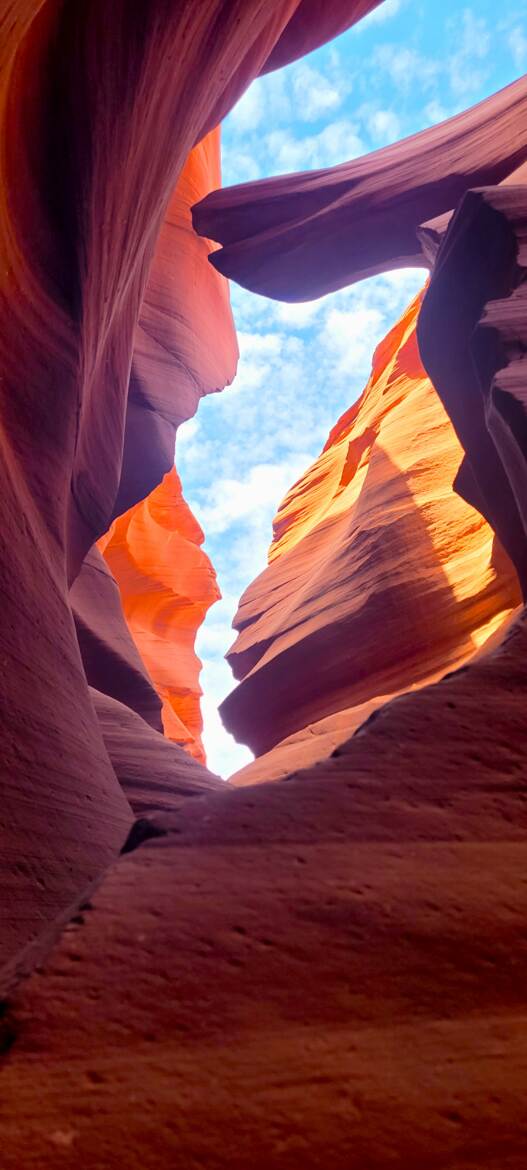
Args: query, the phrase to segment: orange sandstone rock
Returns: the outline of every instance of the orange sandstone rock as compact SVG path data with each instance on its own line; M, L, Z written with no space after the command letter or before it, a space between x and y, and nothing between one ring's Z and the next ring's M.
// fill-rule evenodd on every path
M371 377L361 398L336 424L321 455L285 497L276 517L268 567L244 592L234 625L240 631L228 657L239 684L221 705L222 716L228 729L260 755L293 735L296 766L299 758L298 740L305 728L311 759L318 725L325 720L320 750L328 733L342 734L347 719L348 733L388 696L428 682L465 661L509 615L520 599L516 576L484 518L451 489L462 454L450 421L421 364L415 338L421 295L415 299L375 352ZM243 775L248 781L253 774L249 765Z
M424 255L418 227L425 221L450 211L469 188L500 182L524 162L527 149L527 80L525 76L468 110L440 124L370 154L327 169L264 179L213 192L193 210L196 229L224 245L210 256L212 265L252 291L287 301L308 300L389 268L424 265Z
M525 872L527 629L524 615L499 648L444 681L391 701L328 761L279 783L205 796L156 824L160 837L119 860L80 921L72 924L42 971L20 988L0 1023L7 1054L0 1069L1 1170L101 1170L163 1170L188 1166L209 1170L425 1170L524 1170L526 1158L527 1033L525 1004L527 884Z
M130 473L122 475L123 447L128 468L139 447L128 439L142 427L156 470L144 475L149 492L160 480L166 464L171 422L143 412L125 427L134 341L157 242L173 192L192 148L216 125L266 63L299 5L299 0L138 0L97 0L68 4L27 0L6 0L0 10L0 393L2 492L0 579L2 595L0 729L3 775L0 874L6 906L0 941L0 980L2 987L49 946L59 924L85 896L119 850L131 822L131 809L120 789L102 737L79 652L68 591L92 545L109 528L118 492ZM364 6L338 2L324 35L340 27L344 8L351 22ZM120 513L147 494L140 483L119 506ZM155 308L151 300L143 320L151 324ZM158 322L153 325L155 342L165 339Z
M145 817L150 822L157 813L178 811L189 797L198 797L213 790L226 791L227 783L206 769L184 749L150 727L129 706L95 690L90 691L100 725L105 745L120 785L125 793L136 816L144 823ZM142 834L148 835L142 823Z
M421 1170L432 1158L438 1170L524 1170L526 1149L525 936L525 759L526 627L524 614L499 644L432 686L425 674L463 660L518 599L509 569L480 516L449 491L459 449L420 363L415 342L415 304L378 350L367 393L336 429L314 476L282 508L269 574L244 602L247 623L237 653L244 680L238 722L251 720L263 743L293 741L309 717L316 735L330 743L343 714L361 725L324 762L249 792L229 789L155 730L157 703L137 653L119 622L112 579L91 547L113 518L122 538L109 550L160 680L171 698L156 637L163 627L183 638L185 676L192 677L192 614L177 599L207 599L195 529L180 499L170 454L177 414L224 376L233 345L219 325L221 285L196 277L225 352L207 356L196 304L178 324L173 304L171 227L178 231L187 280L192 270L189 222L165 213L188 156L258 72L297 55L374 6L369 0L167 0L6 1L0 15L0 449L2 472L0 679L2 920L0 970L2 991L48 951L60 924L85 901L126 838L126 848L85 913L77 914L52 957L0 1010L0 1121L3 1170L162 1168L179 1164L217 1170L320 1170ZM250 235L244 257L250 278L269 280L287 296L312 294L318 279L336 281L413 255L421 218L446 212L475 180L497 182L524 150L524 85L492 102L482 123L470 115L427 139L357 168L365 180L335 200L335 174L279 185L236 224ZM520 523L527 514L524 467L524 192L511 189L467 198L448 226L430 288L424 350L429 367L451 341L448 296L466 297L448 363L437 362L442 399L464 388L463 409L477 415L474 383L461 384L473 357L485 403L484 419L512 489L494 509L498 533L514 496ZM482 494L476 428L467 430L464 484L470 501ZM99 652L115 669L110 695L87 688L92 669L104 683ZM212 173L213 136L194 157L189 176ZM161 529L177 544L180 560L162 558ZM387 692L419 685L365 717ZM343 244L338 225L353 226L358 251ZM138 349L125 427L133 344ZM189 735L199 733L194 708L186 713ZM86 638L81 661L73 619ZM493 344L478 347L482 321Z
M124 618L118 586L99 548L95 545L85 559L80 573L70 591L70 598L84 671L90 687L107 695L127 706L158 732L162 732L161 701L152 684L131 633Z
M134 340L134 352L128 397L123 465L114 515L118 515L148 495L173 465L176 427L193 416L203 395L223 389L235 377L238 349L230 304L228 281L208 263L208 254L215 244L197 236L192 227L191 205L221 183L220 158L220 127L207 135L189 154L172 197L157 243Z
M152 681L163 704L163 723L166 735L204 761L201 739L199 662L193 650L195 634L210 604L220 596L209 560L199 547L204 536L182 498L180 482L173 466L177 425L194 415L202 395L222 389L234 377L238 354L227 281L208 264L209 243L193 232L190 209L194 201L220 182L220 128L215 129L191 151L178 181L159 237L137 328L128 400L123 464L113 526L99 544L118 586L129 629L142 661L145 678L137 679L137 671L116 671L115 648L109 665L106 606L91 606L98 635L98 654L85 655L86 637L81 642L89 683L126 703L151 721L143 694L135 695ZM83 565L74 599L87 570Z
M168 738L188 748L196 757L204 762L201 731L199 672L201 664L194 650L195 635L208 609L220 596L215 574L209 559L201 548L203 533L182 496L179 477L174 466L147 498L116 519L99 546L119 586L123 610L131 633L147 671L163 704L162 713L165 732Z
M514 563L525 595L527 588L527 473L525 454L527 307L526 285L527 169L527 163L502 184L467 194L448 223L418 325L420 349L427 367L466 453L456 481L457 489L488 518ZM456 307L453 303L453 291L461 280L465 287Z

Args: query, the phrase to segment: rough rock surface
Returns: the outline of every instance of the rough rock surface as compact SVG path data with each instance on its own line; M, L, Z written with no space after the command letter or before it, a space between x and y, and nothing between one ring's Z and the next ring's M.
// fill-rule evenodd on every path
M190 152L170 201L156 246L134 339L134 351L127 404L123 467L113 515L118 516L149 495L173 465L177 425L195 415L201 396L222 389L233 380L236 369L238 350L229 297L228 282L206 261L214 243L197 236L192 227L191 206L221 182L220 157L220 130L216 127Z
M195 635L208 609L220 596L215 574L209 559L200 546L204 539L202 530L182 497L180 481L174 466L147 498L116 519L99 546L119 587L124 615L147 672L163 704L162 713L165 735L186 748L204 763L204 753L200 738L202 729L199 677L201 664L194 650Z
M525 459L525 354L527 339L527 305L526 286L527 260L527 165L501 186L467 193L448 224L419 322L419 342L424 361L465 449L465 457L455 485L490 521L515 564L524 592L527 588L527 489ZM456 311L452 303L452 293L462 274L467 289Z
M106 531L114 514L119 485L129 490L128 472L122 477L123 451L140 424L137 416L125 426L133 348L141 329L151 329L152 343L162 342L154 284L140 324L141 309L160 231L169 218L160 247L170 249L171 199L190 152L216 125L265 64L300 5L298 0L138 0L93 0L71 4L37 0L6 0L0 13L0 128L3 145L0 167L0 395L2 486L0 581L2 592L0 731L3 768L1 878L5 892L0 948L0 987L9 982L23 954L48 948L57 924L81 900L119 850L132 817L105 749L79 654L68 591L94 541ZM158 469L167 453L167 428L149 412L150 432L140 412L146 449L152 437L152 465ZM338 0L325 24L325 37L375 5ZM139 343L137 380L149 357ZM296 52L294 37L285 55Z
M356 734L336 757L283 783L207 797L164 821L165 836L122 859L97 894L81 925L72 924L45 969L22 989L4 1016L4 1047L11 1045L0 1072L0 1121L4 1170L56 1167L158 1170L172 1164L210 1170L321 1170L429 1170L524 1170L526 1147L527 1036L525 1008L527 880L525 873L526 805L524 696L527 686L527 629L523 615L499 650L434 686L392 701Z
M181 497L181 484L174 469L174 448L178 424L195 414L201 395L223 388L234 376L238 353L227 283L206 261L211 243L198 237L192 229L190 209L193 203L220 182L220 133L216 128L191 151L172 196L155 251L134 340L134 353L127 405L123 463L113 525L99 542L106 564L95 546L85 559L71 594L83 663L89 684L125 703L157 729L184 746L204 762L201 734L199 662L193 652L194 635L209 605L220 597L209 560L198 548L204 537Z
M311 725L338 713L337 727L343 736L343 711L348 710L348 735L360 721L363 704L379 705L387 696L431 680L464 661L507 617L520 600L516 576L484 518L451 489L462 455L451 424L419 359L415 327L422 298L418 296L376 350L371 377L361 398L336 424L321 455L284 498L275 521L268 568L245 590L234 623L240 634L227 655L236 677L242 680L220 707L227 728L259 755L304 728L309 751L326 749L323 736L314 743Z
M209 257L217 269L253 291L287 301L308 300L386 269L415 265L421 267L426 259L418 230L422 222L450 211L469 188L500 182L524 161L527 148L527 77L524 77L471 109L425 131L366 156L328 169L266 179L212 192L192 212L197 230L224 245Z
M184 632L188 736L198 736L191 620L175 621L182 597L205 604L204 563L171 471L174 427L233 374L236 350L224 280L206 260L209 244L191 235L189 206L218 181L218 123L256 74L295 58L375 7L375 0L208 0L6 0L0 14L0 448L2 470L0 743L2 753L0 986L2 993L49 951L65 919L72 919L53 955L0 1008L0 1159L5 1170L154 1170L179 1165L189 1170L524 1170L526 1162L525 918L527 625L525 615L495 630L518 598L511 571L490 531L498 533L525 585L525 171L525 80L435 131L335 171L279 180L201 202L196 221L218 216L231 238L215 266L238 265L239 278L281 296L301 298L425 253L434 269L419 323L422 357L458 434L460 446L421 366L415 336L415 304L377 352L371 382L359 406L342 418L306 491L311 517L293 491L280 515L271 567L283 605L255 605L235 655L256 702L238 716L257 745L281 744L256 764L284 782L231 789L161 733L154 681L176 717L158 631ZM127 633L114 581L93 546L113 522L123 538L111 548L132 629L140 628L153 679ZM345 641L351 596L368 613L385 657L380 670L365 638ZM270 678L275 657L295 666L274 727ZM323 741L323 762L308 768L300 739L309 717L309 737ZM469 663L432 686L425 681L465 657L494 630ZM178 572L163 551L166 531L181 553ZM352 689L342 662L351 651L361 671ZM304 600L289 591L288 564L304 582ZM372 708L410 680L421 687ZM332 650L333 677L316 646ZM454 496L448 488L464 451Z
M136 712L157 731L162 731L161 702L139 653L137 645L124 620L119 589L98 546L93 546L84 561L80 572L70 591L70 598L84 671L89 685L123 703Z
M139 818L151 817L160 812L172 812L179 809L188 796L200 796L207 792L225 789L225 781L198 764L189 753L146 724L130 707L92 689L91 694L106 748L118 780L129 801L134 814Z

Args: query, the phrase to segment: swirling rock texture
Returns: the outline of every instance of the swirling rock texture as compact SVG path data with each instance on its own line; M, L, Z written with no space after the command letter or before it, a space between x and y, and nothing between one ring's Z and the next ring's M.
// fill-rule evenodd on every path
M522 451L524 442L525 334L525 274L527 263L525 243L527 166L521 167L501 186L468 193L450 220L438 258L419 329L420 347L435 385L449 413L466 453L456 486L489 519L513 559L525 594L527 588L525 481ZM453 277L461 261L469 285L458 316L449 302ZM440 350L440 342L449 336L449 356Z
M220 181L220 140L218 128L207 135L189 154L171 200L158 240L136 330L133 360L127 401L123 461L114 522L88 555L70 592L84 668L90 685L128 705L152 725L204 762L201 732L199 661L193 651L195 634L209 605L220 597L211 564L199 547L204 536L182 498L180 481L173 465L177 425L194 414L202 394L221 389L234 377L238 352L226 281L206 262L212 243L196 236L191 226L191 205Z
M458 666L500 626L520 600L516 576L497 545L491 527L451 489L463 453L447 415L422 365L417 347L416 324L422 299L419 295L376 350L371 377L361 398L336 424L320 456L292 489L277 512L268 567L243 595L234 625L241 631L228 656L235 676L243 680L221 706L225 726L260 755L293 736L290 747L243 770L244 783L257 775L269 780L279 761L283 774L327 751L327 734L333 731L342 742L385 697L433 679Z
M522 617L498 650L439 683L390 702L333 758L284 782L215 794L158 823L159 838L120 860L80 920L72 924L45 969L16 995L2 1021L6 1056L0 1098L3 1162L6 1170L58 1165L160 1167L171 1165L293 1170L331 1165L341 1170L429 1167L463 1170L470 1166L521 1170L526 1148L527 1033L525 1027L525 751L526 625Z
M209 559L201 548L203 532L182 497L180 481L174 466L149 496L114 521L108 533L99 543L105 559L121 591L122 608L135 644L162 704L162 716L165 736L185 747L201 761L206 762L201 741L202 722L200 709L199 660L194 651L195 635L209 607L219 596L215 573Z
M468 188L500 182L524 162L527 145L527 78L522 78L473 108L449 120L382 150L333 168L296 175L288 175L214 192L194 209L195 227L224 246L210 258L216 268L251 290L286 301L306 300L333 291L364 277L387 269L424 264L423 247L418 228L424 222L451 210Z
M162 478L173 467L175 438L178 424L194 416L202 395L223 389L234 378L238 355L236 336L230 307L228 283L207 261L214 243L196 235L192 228L191 207L220 183L220 130L216 127L190 152L170 200L157 242L135 333L132 366L127 400L124 450L119 489L113 513L118 516L143 499L158 486Z
M0 115L3 144L0 173L0 406L3 479L0 566L2 589L2 680L0 707L3 777L1 876L6 895L0 954L1 987L50 946L57 929L115 858L133 820L104 743L79 652L68 592L95 540L103 535L115 515L137 503L159 483L167 466L172 411L151 409L162 391L154 374L167 339L162 323L169 280L158 285L158 271L179 222L170 201L192 149L210 133L277 47L292 15L300 15L300 52L318 42L296 0L141 0L132 6L125 0L58 3L54 0L6 0L0 15ZM180 346L173 344L176 320L167 322L168 356L189 361L186 385L207 360L187 358L193 331L182 322ZM336 3L323 35L350 23L374 3ZM226 337L216 368L232 354L232 337ZM127 413L134 341L139 349ZM189 192L200 165L195 160L186 176ZM208 333L200 348L210 349Z
M0 17L1 180L0 399L2 467L0 735L3 748L1 986L12 990L0 1013L0 1119L5 1169L160 1167L399 1170L524 1170L527 1151L525 1009L525 759L526 629L510 564L525 588L524 354L525 346L525 80L440 128L340 168L206 195L218 178L216 125L255 75L304 53L376 6L368 0L173 0L7 1ZM259 751L302 733L308 717L327 740L315 767L299 756L282 781L239 789L223 783L160 731L162 691L173 696L159 631L185 638L185 650L165 652L197 682L191 646L195 617L177 623L178 597L205 606L204 562L172 468L174 428L234 374L236 347L222 272L273 295L299 299L425 255L433 269L420 312L416 301L378 350L365 396L337 425L319 462L281 508L268 576L282 592L282 609L262 589L237 657L246 690L288 640L307 679L283 671L285 716L272 728L269 695L241 720ZM377 616L376 679L365 638L344 646L336 618L352 621L350 599ZM325 651L348 653L349 670L328 687ZM13 991L16 978L41 961L70 916L74 916L44 967ZM318 646L319 695L297 647ZM344 737L323 720L348 719L350 704L358 715ZM195 743L198 732L194 694L185 724ZM206 236L225 245L208 266ZM205 239L191 236L188 210L196 198L195 221ZM186 554L173 565L164 536ZM360 650L363 676L352 674Z

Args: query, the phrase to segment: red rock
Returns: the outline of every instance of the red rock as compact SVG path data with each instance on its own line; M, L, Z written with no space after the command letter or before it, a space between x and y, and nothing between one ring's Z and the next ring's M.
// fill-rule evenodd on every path
M136 817L152 819L158 812L173 812L180 809L188 796L201 796L214 790L224 791L226 783L203 767L186 751L150 727L130 707L92 689L91 694L108 754L120 785L125 793Z
M204 763L201 729L199 673L200 664L194 652L194 638L208 608L220 595L209 560L199 548L204 536L182 498L180 483L174 468L174 450L177 425L194 415L202 395L223 388L235 375L238 352L226 280L206 262L211 243L197 237L192 228L190 208L197 198L220 182L219 129L210 133L189 155L171 202L157 245L137 329L128 403L123 466L113 526L99 544L119 588L128 630L123 623L122 636L131 638L140 657L143 689L152 681L163 704L163 723L167 737L186 747ZM133 701L134 676L126 677L118 690L115 683L121 676L99 651L97 673L86 666L89 682L145 715L144 702ZM105 621L105 608L99 605L99 625Z
M498 626L517 598L511 571L485 521L450 489L462 450L419 362L413 307L377 352L367 395L338 425L305 494L307 513L293 490L281 512L272 562L235 654L256 702L239 717L263 746L277 742L286 781L231 790L155 729L157 704L143 661L127 635L111 577L90 548L115 519L106 544L157 688L169 699L187 685L186 735L198 736L193 648L197 604L206 607L211 587L194 523L184 508L170 460L175 425L233 369L234 345L224 282L205 263L207 247L191 236L187 209L215 176L217 136L199 146L254 75L312 47L375 4L287 0L200 0L60 4L8 0L0 17L0 449L2 460L0 733L3 753L1 876L6 896L0 959L1 993L43 957L67 916L75 915L55 952L0 1010L0 1124L4 1170L162 1168L339 1170L466 1170L524 1170L526 1149L525 940L525 764L526 614L497 642ZM422 138L364 166L364 185L335 204L334 176L276 186L285 201L240 214L236 232L262 230L243 252L279 264L287 295L312 295L316 284L402 260L422 245L435 265L421 320L423 355L461 438L457 393L471 422L462 433L465 460L456 484L490 519L519 566L524 513L524 175L505 189L492 186L525 157L525 83L427 137L423 175ZM158 635L161 628L186 643L175 688ZM482 416L504 474L484 481ZM323 762L293 774L301 758L303 733L322 742ZM466 658L493 628L492 645L433 686L425 681ZM462 376L469 352L480 380L481 402ZM352 644L355 679L350 681L350 627L365 615L372 619ZM346 220L361 243L354 255L336 230ZM417 688L372 710L389 689ZM459 309L450 336L446 289ZM276 605L265 590L272 573L278 588ZM367 634L375 628L378 653L369 653ZM187 295L195 257L196 297ZM78 910L100 882L92 907ZM168 557L166 531L180 556Z
M437 261L419 325L419 344L426 365L466 452L456 483L459 490L488 518L514 562L525 593L527 586L527 494L526 490L524 402L527 301L525 294L526 251L524 242L527 219L527 175L525 167L508 184L467 194L449 223ZM456 310L452 303L452 291L462 276L467 286Z
M270 54L261 72L265 73L282 67L292 61L312 51L327 41L337 36L378 6L383 0L334 0L330 5L323 0L302 0L286 26L280 38Z
M90 686L120 701L136 712L157 731L162 731L161 701L148 674L133 637L124 619L119 588L98 548L94 546L90 551L70 592L70 597L84 670Z
M176 430L179 424L193 416L203 395L223 389L235 376L238 350L229 298L228 282L206 261L213 242L197 237L192 227L190 206L220 183L220 133L218 127L190 152L171 200L157 244L136 332L127 410L123 468L114 514L119 515L148 495L173 465Z
M240 632L228 655L235 677L242 680L220 707L227 728L259 755L292 736L306 740L307 760L330 743L322 736L314 743L313 725L336 713L338 733L344 739L346 713L348 736L371 706L378 706L390 695L430 681L464 662L509 615L520 599L515 575L482 517L454 493L451 486L463 454L448 418L420 362L415 331L421 296L415 299L375 352L371 377L361 398L336 424L321 455L285 497L276 516L268 567L245 591L233 624ZM243 772L247 781L255 775L252 764ZM265 768L257 767L258 777L266 778Z
M425 261L417 229L425 221L452 209L468 188L499 182L524 161L527 145L527 78L523 78L458 116L379 151L329 169L267 179L213 192L192 211L196 229L224 245L209 258L217 269L252 291L287 301L308 300L389 268L422 266Z
M3 775L1 877L7 900L0 947L0 983L3 988L18 967L49 947L54 931L104 872L128 832L131 815L104 746L79 653L68 593L93 542L105 532L112 518L120 482L128 505L141 499L143 484L128 478L141 424L152 451L152 468L143 467L149 490L165 470L172 418L158 418L136 411L125 437L125 415L134 340L158 238L169 209L142 320L156 343L165 340L151 295L159 286L167 296L171 280L158 274L174 223L171 196L193 146L213 128L264 65L298 6L298 0L184 0L176 5L154 0L131 7L127 0L60 5L32 0L7 0L0 15L0 124L3 146L0 172L0 398L2 474L2 544L0 550L2 601L0 719ZM137 377L142 378L150 356L139 345ZM228 358L233 339L225 336L222 362ZM149 394L157 394L151 361ZM341 27L343 5L338 4L335 27ZM126 446L125 473L122 478L123 440ZM191 325L183 336L191 344Z
M114 521L108 533L99 543L107 563L120 589L122 608L141 658L163 704L162 714L165 733L169 739L187 747L203 763L205 758L200 736L202 729L199 677L201 664L194 651L195 635L208 609L220 596L215 574L209 559L200 547L203 541L202 530L182 497L179 477L174 466L147 498Z
M325 761L335 753L373 713L393 696L387 695L377 695L372 700L339 710L294 732L235 772L228 779L234 787L246 787L279 779L284 780L301 770L305 770L321 761Z
M72 925L44 970L21 989L4 1018L4 1045L12 1044L0 1075L0 1119L4 1170L44 1170L55 1165L156 1170L172 1165L235 1170L316 1170L329 1164L336 1170L423 1170L432 1155L437 1170L524 1170L526 1147L527 1038L525 1012L527 882L524 878L526 626L523 616L502 648L438 684L392 701L355 735L337 757L281 783L194 800L163 825L166 835L120 860L98 893L82 925Z

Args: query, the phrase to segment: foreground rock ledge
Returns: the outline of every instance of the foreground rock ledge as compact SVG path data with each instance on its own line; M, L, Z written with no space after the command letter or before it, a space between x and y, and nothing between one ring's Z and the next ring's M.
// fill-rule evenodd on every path
M285 782L208 796L157 823L162 836L118 861L79 924L73 922L45 969L21 988L3 1016L5 1054L0 1076L0 1119L3 1170L44 1170L48 1167L160 1170L168 1166L239 1170L311 1170L330 1166L338 1170L488 1170L524 1170L526 1145L527 1015L525 1006L527 881L523 710L520 697L527 680L527 626L522 616L500 648L437 684L389 703L328 761ZM463 727L479 729L468 745Z

